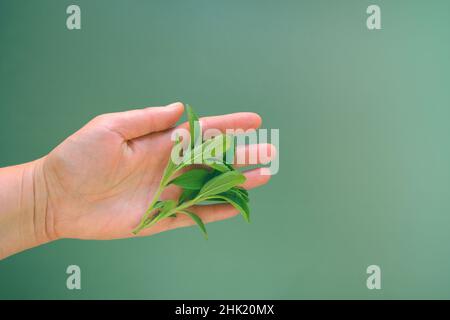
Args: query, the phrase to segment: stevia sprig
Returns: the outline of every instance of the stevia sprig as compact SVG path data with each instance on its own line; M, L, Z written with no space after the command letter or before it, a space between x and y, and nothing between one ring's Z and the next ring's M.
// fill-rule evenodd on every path
M230 164L226 163L226 152L232 148L231 136L221 135L202 142L201 131L199 120L192 108L188 104L187 113L190 129L191 143L188 152L184 154L179 164L175 164L170 157L164 172L158 188L148 208L137 227L132 231L136 235L142 230L151 226L168 217L174 217L178 214L184 214L190 217L199 227L207 239L206 227L200 217L188 209L193 206L211 201L228 203L235 207L243 216L246 221L250 222L250 214L248 192L239 187L246 179L244 175L238 171ZM178 200L159 200L162 193L171 184L181 187L183 191ZM191 169L175 177L181 170L198 163L204 164L204 168ZM211 155L211 150L216 150L222 146L222 154ZM180 143L179 139L175 144L174 148Z

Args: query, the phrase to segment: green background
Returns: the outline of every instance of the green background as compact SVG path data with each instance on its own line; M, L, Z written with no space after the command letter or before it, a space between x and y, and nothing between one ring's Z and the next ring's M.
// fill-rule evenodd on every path
M36 1L0 0L0 167L38 159L97 114L179 101L192 104L201 116L245 110L257 112L264 118L263 128L280 128L280 171L266 187L251 192L253 223L247 225L241 217L209 225L210 240L205 241L196 228L181 229L146 238L109 241L62 240L0 260L0 298L133 298L154 299L177 298L240 298L285 299L324 298L450 298L450 1L399 0L293 1L238 0L140 1ZM72 263L82 267L82 291L67 291L65 268ZM82 31L66 30L66 6L78 3L82 12ZM367 5L379 4L382 12L382 31L369 31L366 27ZM382 290L367 290L366 268L373 263L382 269Z

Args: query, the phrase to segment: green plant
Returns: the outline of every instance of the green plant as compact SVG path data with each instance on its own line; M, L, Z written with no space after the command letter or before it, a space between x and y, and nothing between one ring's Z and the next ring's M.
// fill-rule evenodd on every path
M186 108L190 131L190 144L186 152L180 155L180 160L178 164L170 157L157 190L147 210L143 216L139 224L132 232L136 234L164 219L174 217L178 214L184 214L190 217L200 228L207 239L207 233L203 221L195 214L189 210L190 206L207 203L211 201L228 203L235 207L241 213L245 220L249 222L250 216L248 191L238 186L246 181L246 177L225 160L229 154L234 155L235 146L233 137L226 135L220 135L207 140L203 141L199 121L192 108L188 104ZM182 187L182 193L178 200L159 200L164 189L172 184ZM179 137L172 150L172 155L177 152L182 143ZM192 164L201 164L201 168L192 168Z

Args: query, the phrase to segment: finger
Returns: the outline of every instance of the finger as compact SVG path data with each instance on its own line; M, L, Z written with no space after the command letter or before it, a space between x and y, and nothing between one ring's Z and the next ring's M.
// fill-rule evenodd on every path
M150 133L156 132L168 129L174 126L183 113L184 107L182 103L177 102L164 107L152 107L121 112L106 114L98 117L100 123L109 129L121 135L125 140L129 140L146 135Z
M275 159L277 152L275 145L263 143L265 144L242 145L236 148L235 158L233 165L236 167L241 167L251 165L262 164L266 164Z
M243 173L246 178L246 181L240 186L244 188L245 189L252 189L261 186L265 184L269 181L271 177L270 170L267 168L258 168L250 170L249 170Z
M210 129L217 129L223 132L227 129L241 129L246 130L259 128L262 122L261 118L258 114L249 112L242 112L238 113L235 113L223 115L206 117L200 118L200 124L203 131ZM189 123L182 123L178 128L189 129Z
M250 130L254 130L260 127L262 121L260 116L258 114L249 112L243 112L237 113L207 117L200 118L200 122L203 132L209 129L216 129L224 133L228 129L233 129L235 130L240 129L245 131ZM167 144L167 137L171 138L172 131L167 132L161 132L157 134L142 136L134 141L142 146L144 150L148 150L148 148L153 148L154 144L153 142L159 138L161 139L161 153L164 153L168 151L173 143ZM185 122L175 128L189 131L189 122Z

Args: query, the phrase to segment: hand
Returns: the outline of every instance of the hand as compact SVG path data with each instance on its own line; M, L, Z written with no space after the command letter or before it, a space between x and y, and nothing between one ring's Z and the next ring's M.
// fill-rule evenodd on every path
M37 206L44 209L36 212L40 216L35 220L46 222L40 224L45 230L40 231L51 240L61 238L100 239L111 239L135 236L131 232L138 224L159 184L164 169L168 161L173 143L170 138L174 126L183 113L183 106L180 102L164 107L155 107L102 115L97 117L54 149L50 154L34 162L35 184L46 190L36 190L42 195ZM261 123L260 117L253 113L236 113L227 115L202 118L200 121L203 129L215 128L223 131L227 129L257 129ZM229 218L239 213L229 204L216 204L193 208L192 211L198 214L205 223ZM148 235L171 229L192 225L192 221L184 215L179 215L175 218L164 220L149 228L142 231L139 235ZM243 188L252 188L266 183L270 176L261 174L264 169L254 169L245 173L247 180ZM171 186L163 193L162 198L174 200L180 193L179 187ZM249 146L249 148L270 147L268 153L274 155L273 147L269 145ZM237 151L248 152L248 148Z

